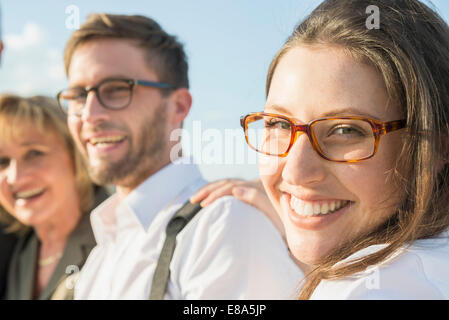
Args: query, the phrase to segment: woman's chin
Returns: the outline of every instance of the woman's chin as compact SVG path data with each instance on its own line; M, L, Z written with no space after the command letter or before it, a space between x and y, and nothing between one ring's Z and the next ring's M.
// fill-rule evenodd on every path
M288 230L288 227L286 230L286 237L289 249L292 255L300 262L307 265L315 265L319 264L322 260L334 247L329 242L324 239L320 239L314 236L310 237L306 237L308 236L303 234L298 234L297 230Z
M33 228L40 225L44 223L48 220L48 215L46 215L44 211L37 212L32 211L34 210L25 210L16 213L15 218L24 225L29 227L33 227Z

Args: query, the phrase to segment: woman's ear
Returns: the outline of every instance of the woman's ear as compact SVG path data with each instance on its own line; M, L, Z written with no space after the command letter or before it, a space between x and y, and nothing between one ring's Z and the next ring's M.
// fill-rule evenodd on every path
M442 134L440 144L441 142L441 158L438 164L438 173L440 173L443 168L447 165L449 164L449 131L447 132Z

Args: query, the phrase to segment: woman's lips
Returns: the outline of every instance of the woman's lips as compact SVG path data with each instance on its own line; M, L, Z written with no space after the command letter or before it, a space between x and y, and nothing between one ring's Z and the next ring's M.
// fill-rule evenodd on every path
M283 193L281 197L281 205L287 213L287 215L291 223L298 228L312 230L322 228L332 223L344 214L351 206L353 202L349 200L331 200L307 201L299 199L287 193Z
M43 189L39 192L29 196L23 197L16 197L16 202L17 206L23 207L28 206L39 200L45 193L47 189Z

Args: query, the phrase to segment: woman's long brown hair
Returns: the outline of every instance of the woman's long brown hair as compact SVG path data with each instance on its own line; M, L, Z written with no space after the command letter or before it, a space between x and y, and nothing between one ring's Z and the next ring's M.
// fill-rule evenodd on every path
M433 237L449 227L449 166L448 162L449 136L449 27L437 13L417 0L329 0L322 3L299 25L272 61L268 72L266 91L268 95L273 74L279 61L290 48L298 46L330 45L340 47L362 63L368 63L376 68L382 76L390 99L399 105L407 121L407 137L399 153L396 167L391 170L392 179L405 193L404 201L395 211L392 217L378 228L332 250L305 279L298 298L308 299L322 280L340 279L365 270L369 267L379 264L394 253L399 248L416 240ZM375 244L387 244L380 250L364 257L335 265L357 251ZM379 7L380 29L367 29L366 22L368 15L366 10L371 4Z

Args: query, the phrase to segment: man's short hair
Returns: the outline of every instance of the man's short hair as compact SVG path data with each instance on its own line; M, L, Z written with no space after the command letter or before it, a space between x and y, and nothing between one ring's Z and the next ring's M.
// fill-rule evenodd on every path
M175 36L170 35L161 28L159 24L150 18L138 15L118 15L99 13L89 14L87 21L77 30L72 34L66 45L64 55L65 68L68 76L71 60L74 52L78 46L86 42L98 39L122 39L135 41L136 45L145 51L145 57L149 67L156 72L159 81L170 84L178 88L189 88L188 75L188 67L187 58L182 45Z

